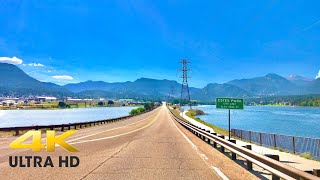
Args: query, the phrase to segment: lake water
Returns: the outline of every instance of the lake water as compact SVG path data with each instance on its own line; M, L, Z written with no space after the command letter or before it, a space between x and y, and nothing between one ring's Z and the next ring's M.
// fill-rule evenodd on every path
M68 109L46 110L0 110L0 127L9 127L22 126L43 125L62 124L69 123L90 121L107 119L119 117L123 116L127 116L131 110L138 107L100 107L96 108L82 108Z
M291 135L309 137L320 138L320 108L298 107L257 106L245 106L243 110L231 110L231 128L233 128L263 132ZM193 107L196 109L200 109L209 114L200 116L198 117L207 122L208 122L226 129L228 128L228 110L218 110L215 106L211 105L204 105L202 106Z

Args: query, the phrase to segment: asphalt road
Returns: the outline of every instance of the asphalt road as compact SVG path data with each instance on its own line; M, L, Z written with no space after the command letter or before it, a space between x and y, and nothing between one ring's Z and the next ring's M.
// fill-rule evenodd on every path
M80 130L74 135L70 137L67 141L81 152L71 153L58 146L54 153L42 152L36 153L29 150L9 149L9 143L17 137L0 139L0 173L1 179L220 179L224 178L237 179L242 176L251 179L253 176L228 158L201 141L192 134L188 134L179 124L175 123L170 116L167 107L164 105L151 112L126 120L115 123L88 128ZM55 167L19 168L13 168L9 167L8 160L8 156L40 156L44 158L47 156L51 156ZM58 167L58 156L78 156L81 164L77 167ZM211 155L215 155L215 157L207 156L197 146L202 146L209 149ZM228 173L231 167L233 172L238 169L238 173ZM217 164L213 167L214 162L225 162L225 164Z

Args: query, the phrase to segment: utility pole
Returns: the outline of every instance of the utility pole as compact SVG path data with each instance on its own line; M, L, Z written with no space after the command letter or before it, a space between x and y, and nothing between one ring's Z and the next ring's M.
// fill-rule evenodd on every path
M181 65L182 63L182 68L179 70L182 71L182 76L179 78L183 78L182 79L181 96L180 101L180 107L183 100L187 100L189 103L190 109L192 109L191 105L190 96L189 88L188 84L188 80L189 76L188 75L188 71L190 71L187 66L190 62L186 59L182 59L180 62Z

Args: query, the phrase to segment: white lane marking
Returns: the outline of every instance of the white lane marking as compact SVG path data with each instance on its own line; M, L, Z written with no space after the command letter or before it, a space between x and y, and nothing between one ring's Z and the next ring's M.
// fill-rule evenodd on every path
M202 155L204 159L208 160L208 157L204 154L200 154Z
M206 155L202 154L200 154L200 153L197 146L193 143L191 141L177 126L174 122L171 116L167 110L167 112L172 122L176 128L182 135L187 141L188 142L190 143L193 148L200 157L206 164L210 169L214 170L215 174L216 174L221 178L224 180L230 180L219 170L220 169L216 167L211 165L207 162L208 159Z
M103 131L91 134L84 136L82 136L78 138L72 139L66 142L71 142L82 139L96 135L107 132L118 129L130 126L138 123L145 120L150 118L156 115L157 114L154 114L148 117L138 121L134 123L133 123L123 126L111 129L110 129Z
M221 172L219 168L212 166L212 167L220 177L224 180L228 180L228 177L227 177Z
M134 132L136 132L145 128L151 125L158 119L160 112L157 114L157 118L156 116L155 119L148 124L142 127L132 131L117 135L111 136L109 136L101 138L94 139L81 141L72 143L68 143L72 145L75 144L79 144L89 142L93 142L102 140L109 139L125 135L130 134Z

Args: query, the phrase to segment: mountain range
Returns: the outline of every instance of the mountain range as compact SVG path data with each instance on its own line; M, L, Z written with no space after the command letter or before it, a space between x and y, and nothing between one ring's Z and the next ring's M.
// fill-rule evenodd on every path
M76 97L87 97L96 98L100 97L109 98L124 98L147 99L166 99L168 96L179 97L180 94L181 84L172 80L159 80L147 78L140 78L132 82L131 81L110 83L102 81L90 81L68 84L62 86L49 82L42 82L32 78L15 65L3 63L0 63L0 96L18 96L41 95L49 95L61 97L69 96ZM270 96L293 95L297 95L320 94L320 79L315 80L299 76L291 76L285 78L276 74L270 73L265 76L246 79L236 79L222 84L212 83L208 84L203 88L198 88L190 87L191 98L195 100L206 101L211 101L218 97L253 97Z

